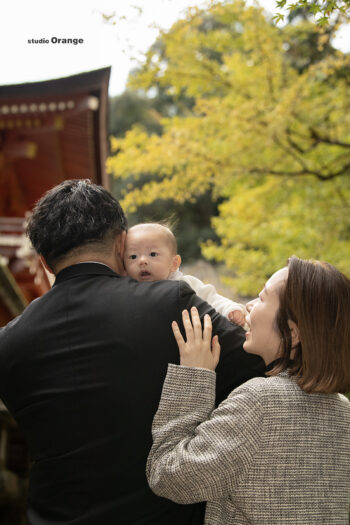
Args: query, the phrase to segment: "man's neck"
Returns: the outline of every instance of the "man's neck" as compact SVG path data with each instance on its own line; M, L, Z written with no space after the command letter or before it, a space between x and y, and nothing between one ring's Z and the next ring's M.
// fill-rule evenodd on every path
M120 234L116 235L114 239L108 247L104 250L96 249L92 245L84 247L81 249L72 251L59 261L55 265L53 269L55 274L56 275L66 267L85 262L95 262L103 264L107 266L120 275L125 275L125 271L123 259L124 255L124 250L126 235L124 231ZM43 258L43 263L47 265L47 264Z
M104 257L94 254L88 254L83 256L77 257L73 257L65 259L63 261L56 265L55 270L56 275L61 271L69 266L84 263L96 263L106 265L114 271L119 274L123 274L123 269L119 267L118 262L112 258Z

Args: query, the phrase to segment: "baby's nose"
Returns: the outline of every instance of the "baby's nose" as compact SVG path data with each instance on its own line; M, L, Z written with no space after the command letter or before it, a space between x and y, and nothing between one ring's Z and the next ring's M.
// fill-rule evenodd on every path
M140 264L144 264L147 263L147 257L145 255L141 255L139 259L140 263Z

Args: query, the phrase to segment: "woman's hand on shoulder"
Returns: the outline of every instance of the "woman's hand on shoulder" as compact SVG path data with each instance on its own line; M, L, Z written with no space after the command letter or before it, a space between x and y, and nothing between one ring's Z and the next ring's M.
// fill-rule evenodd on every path
M212 338L212 325L210 316L207 313L204 317L204 324L203 331L197 308L193 307L191 310L191 317L186 309L182 312L182 316L186 337L185 341L176 322L172 323L173 332L179 348L180 356L180 364L184 366L204 368L214 371L219 361L220 353L220 346L217 335Z

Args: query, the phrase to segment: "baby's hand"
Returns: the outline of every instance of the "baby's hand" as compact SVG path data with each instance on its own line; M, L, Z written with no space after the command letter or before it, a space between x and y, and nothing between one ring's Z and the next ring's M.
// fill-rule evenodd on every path
M235 311L231 311L228 315L228 318L231 322L240 326L244 327L245 323L245 316L243 312L239 310L233 310Z

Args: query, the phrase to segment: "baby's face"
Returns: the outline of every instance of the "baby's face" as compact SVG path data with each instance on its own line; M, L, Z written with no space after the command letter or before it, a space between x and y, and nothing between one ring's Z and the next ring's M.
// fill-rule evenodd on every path
M128 232L126 240L124 264L128 276L138 281L155 281L168 279L170 273L177 270L178 264L178 256L173 254L163 234L157 231L150 229L132 229Z

